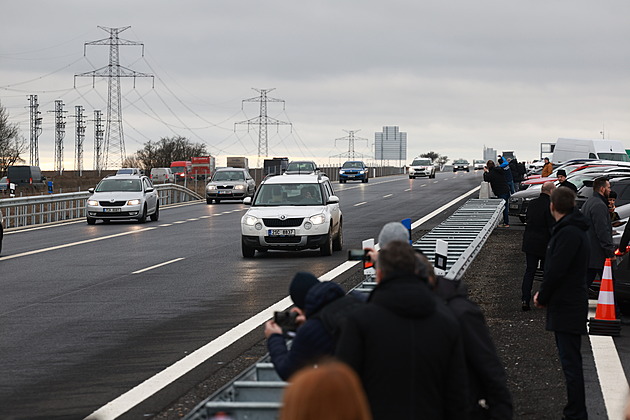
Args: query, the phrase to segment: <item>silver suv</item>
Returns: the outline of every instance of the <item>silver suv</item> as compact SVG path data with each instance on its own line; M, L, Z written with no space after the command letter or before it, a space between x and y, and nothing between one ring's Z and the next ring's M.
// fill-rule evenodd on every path
M127 175L106 176L96 187L88 190L92 195L87 199L86 207L87 223L91 225L95 224L98 218L106 222L113 220L135 219L142 224L149 215L152 221L159 220L159 197L151 181L147 176Z
M244 257L254 257L255 251L319 249L322 256L328 256L343 248L342 216L339 204L339 199L335 194L329 178L319 172L318 174L282 176L268 176L260 185L253 199L246 198L243 203L252 205L241 220L242 240L242 253Z
M235 168L229 167L216 170L212 178L206 186L206 200L207 204L211 204L213 200L218 204L222 200L242 200L243 198L253 196L256 189L256 184L253 178L249 173L247 169L241 168Z

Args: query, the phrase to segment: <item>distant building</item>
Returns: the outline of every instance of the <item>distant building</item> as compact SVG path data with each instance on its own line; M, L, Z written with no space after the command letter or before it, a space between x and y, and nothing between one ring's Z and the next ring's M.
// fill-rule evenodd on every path
M387 160L395 160L405 162L407 159L407 133L399 131L399 126L383 126L383 132L375 132L375 159L380 161Z
M496 150L492 148L488 148L484 146L483 153L483 160L487 162L489 160L491 160L496 163L497 161L497 152Z

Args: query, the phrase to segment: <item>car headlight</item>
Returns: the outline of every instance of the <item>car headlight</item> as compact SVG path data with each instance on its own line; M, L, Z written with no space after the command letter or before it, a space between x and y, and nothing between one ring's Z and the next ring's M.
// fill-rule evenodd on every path
M217 186L215 185L207 185L207 188L205 188L209 191L212 191L217 190Z
M316 214L318 215L311 216L309 219L310 222L314 225L318 225L322 224L326 222L326 218L324 214Z
M245 189L244 185L235 185L234 188L236 190L243 190Z
M258 218L254 217L255 216L246 215L243 219L244 223L248 226L253 226L259 221Z
M343 175L345 172L342 170L340 170L339 173L341 175Z
M139 205L141 201L140 199L135 199L127 201L127 205L131 205L131 206L135 205Z
M366 172L364 170L360 170L359 173L359 174L363 174Z
M96 200L88 200L87 203L89 206L98 206L99 204L100 203Z

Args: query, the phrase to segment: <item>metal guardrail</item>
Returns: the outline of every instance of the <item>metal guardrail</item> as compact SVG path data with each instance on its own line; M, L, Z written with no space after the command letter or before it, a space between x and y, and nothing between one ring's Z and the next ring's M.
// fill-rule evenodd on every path
M4 228L17 227L56 222L86 217L85 211L86 201L91 194L85 190L84 192L67 193L38 196L31 196L15 198L0 199L0 209L4 216ZM176 184L160 184L155 186L158 193L161 206L177 203L204 199L193 191Z
M246 370L194 408L183 420L208 420L219 418L218 413L224 413L231 420L274 420L278 418L281 405L283 389L288 384L280 380L269 360L268 354L257 363ZM432 261L435 255L435 245L438 238L449 242L447 261L446 278L460 279L500 220L505 202L501 199L470 199L443 222L411 245L420 250ZM362 293L369 293L376 285L373 279L367 279L352 290Z

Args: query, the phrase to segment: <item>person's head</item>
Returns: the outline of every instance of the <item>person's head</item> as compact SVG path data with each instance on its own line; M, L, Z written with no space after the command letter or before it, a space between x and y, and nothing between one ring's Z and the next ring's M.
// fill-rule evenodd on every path
M289 384L284 391L282 407L280 413L280 420L372 420L371 413L365 393L359 378L355 371L343 363L331 360L319 364L314 367L307 367L296 372L289 380Z
M378 263L376 266L376 281L380 283L384 279L392 275L414 276L417 264L416 253L413 248L408 242L400 241L391 241L387 246L380 248L378 256Z
M608 197L609 206L614 207L617 198L617 194L615 191L611 190Z
M552 181L548 181L544 183L541 188L541 193L543 193L549 195L555 190L555 183Z
M290 296L293 302L300 310L304 311L306 296L309 290L314 286L320 282L311 272L297 272L292 279L289 289Z
M486 164L486 166L488 170L492 170L495 166L495 165L494 161L490 160L488 160Z
M547 157L544 158L544 162L545 164L549 163L549 158Z
M431 263L425 255L419 252L416 252L416 264L415 273L422 281L426 281L430 286L434 286L436 282L436 278L434 268Z
M504 159L501 157L498 158L498 163L501 164L504 162Z
M570 188L566 187L558 187L552 192L551 196L551 200L550 209L552 214L557 221L564 216L573 212L575 205L576 196L574 192Z
M560 183L561 181L561 183L566 181L567 177L566 171L562 169L561 169L557 171L557 178Z
M593 188L594 192L598 193L605 197L607 200L611 189L609 180L605 177L600 177L596 179L595 179L593 183Z
M381 230L378 237L378 243L380 248L387 246L390 242L395 241L400 241L407 242L410 240L409 235L409 231L402 223L398 222L390 222L385 224Z

